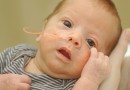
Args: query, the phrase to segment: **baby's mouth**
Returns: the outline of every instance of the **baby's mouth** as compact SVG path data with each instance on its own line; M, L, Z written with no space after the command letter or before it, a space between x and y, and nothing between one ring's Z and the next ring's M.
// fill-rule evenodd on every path
M68 48L63 47L63 48L58 49L58 52L62 54L64 56L70 60L71 58L71 54L70 50L66 49Z

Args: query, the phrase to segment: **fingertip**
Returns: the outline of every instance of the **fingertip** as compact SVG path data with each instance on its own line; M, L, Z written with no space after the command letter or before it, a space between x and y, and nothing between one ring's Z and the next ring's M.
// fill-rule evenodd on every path
M31 90L31 86L28 84L24 83L20 83L18 89L19 90Z
M22 75L24 79L23 78L23 82L25 82L29 84L31 84L31 78L30 77L26 75Z
M28 75L22 74L23 77L30 78Z
M97 56L97 49L94 47L92 47L91 50L91 56Z
M130 39L130 28L129 28L125 30L126 38L126 39L129 43Z
M94 46L93 48L92 46L91 51L97 51L97 50Z
M30 77L28 75L27 82L29 84L31 84L31 80L32 81Z

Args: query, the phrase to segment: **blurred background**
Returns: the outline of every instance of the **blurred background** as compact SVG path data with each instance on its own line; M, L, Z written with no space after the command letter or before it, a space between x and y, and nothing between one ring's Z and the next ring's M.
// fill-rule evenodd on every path
M0 0L0 51L1 51L6 48L9 47L13 46L20 43L27 43L35 45L37 45L36 40L35 41L36 37L35 35L30 35L23 32L23 27L30 27L34 29L36 31L41 31L43 24L44 19L52 12L54 8L58 3L61 0ZM124 28L130 27L130 0L112 0L114 1L119 13L120 18L121 17L123 29Z

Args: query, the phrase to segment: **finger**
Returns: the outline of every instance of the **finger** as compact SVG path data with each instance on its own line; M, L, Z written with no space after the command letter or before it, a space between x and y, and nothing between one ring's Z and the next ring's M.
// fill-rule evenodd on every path
M109 57L107 56L105 56L105 60L110 63Z
M18 87L19 89L17 90L30 90L31 88L32 87L28 84L24 83L20 83L18 86L20 87Z
M31 78L29 76L25 75L20 75L21 81L23 83L31 84Z
M112 60L116 59L117 60L124 57L125 54L127 49L129 38L130 40L130 29L127 29L123 31L119 40L116 47L115 48L112 52L110 56L111 59L112 57Z
M130 41L130 28L126 29L126 39L129 43Z
M90 58L94 58L98 57L97 50L96 48L92 47L91 49L91 53Z
M108 75L109 76L111 69L111 67L110 60L108 56L104 56L104 67L106 67L106 72Z
M106 64L107 64L110 69L111 67L110 60L108 56L105 56L105 58Z

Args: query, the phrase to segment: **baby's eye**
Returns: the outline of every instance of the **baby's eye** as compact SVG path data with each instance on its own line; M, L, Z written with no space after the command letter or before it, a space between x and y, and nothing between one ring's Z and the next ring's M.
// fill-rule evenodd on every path
M66 20L62 23L69 28L73 27L72 26L70 22L71 21Z
M87 39L87 43L88 43L90 47L95 47L95 42L91 39Z

